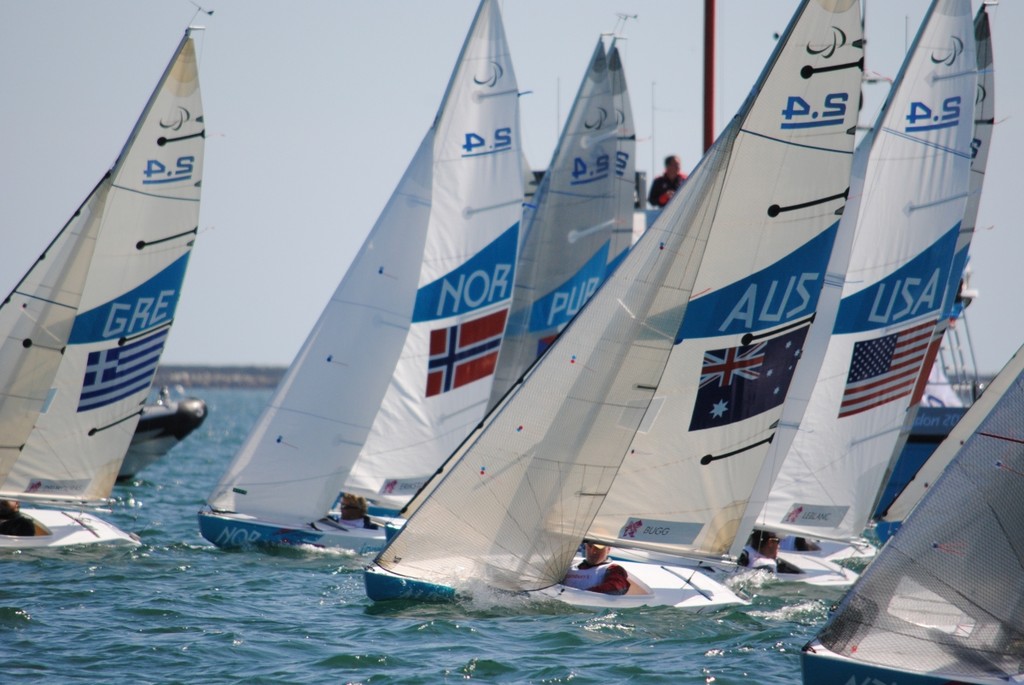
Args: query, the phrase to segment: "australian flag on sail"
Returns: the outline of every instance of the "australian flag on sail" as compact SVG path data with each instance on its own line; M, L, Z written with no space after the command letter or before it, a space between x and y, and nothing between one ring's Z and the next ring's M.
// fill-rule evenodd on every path
M169 331L166 327L154 334L110 349L90 352L88 356L81 396L77 411L81 412L95 409L115 402L140 391L147 391L151 384Z
M843 417L859 413L909 395L913 390L929 345L936 321L932 319L897 332L854 344L849 372L838 416Z
M756 344L705 352L690 430L700 430L728 425L757 415L780 405L784 400L802 350L808 327L804 325L795 330Z
M430 340L426 396L431 397L492 375L494 372L508 313L508 308L459 323L453 326L431 331Z

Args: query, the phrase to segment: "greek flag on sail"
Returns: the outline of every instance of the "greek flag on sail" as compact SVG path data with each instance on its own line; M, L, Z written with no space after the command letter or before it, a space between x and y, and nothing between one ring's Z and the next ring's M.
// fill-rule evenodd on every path
M89 353L78 410L79 413L107 405L150 387L170 328L164 328L153 335L109 349Z

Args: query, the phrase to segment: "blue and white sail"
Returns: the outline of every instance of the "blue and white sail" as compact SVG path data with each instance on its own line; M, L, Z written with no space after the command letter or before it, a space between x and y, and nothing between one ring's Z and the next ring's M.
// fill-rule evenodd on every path
M0 309L0 325L5 335L0 350L0 375L4 380L0 414L0 444L0 496L25 500L99 503L108 498L135 429L175 315L188 260L198 226L205 130L194 43L187 31L117 161Z
M616 219L616 191L619 167L618 142L618 119L614 104L609 64L603 42L599 38L550 163L533 198L524 211L522 237L510 320L497 365L491 401L494 405L548 346L603 282L610 257L610 242Z
M804 648L802 659L804 685L831 685L835 683L898 683L902 685L995 685L1024 681L1024 575L1021 571L1021 552L1024 548L1024 448L1024 351L1021 347L938 449L954 456L939 477L846 596L815 639Z
M609 273L616 268L634 242L634 217L636 213L637 192L636 185L636 133L629 93L620 50L614 40L608 52L609 75L611 80L613 107L618 125L614 168L615 172L615 223L612 229L609 251Z
M314 542L322 538L314 523L326 515L341 490L365 496L382 506L399 507L483 417L511 301L523 197L517 85L496 1L482 0L435 119L389 201L256 424L208 500L212 511L200 513L200 528L206 537L218 545L277 540ZM308 537L287 537L289 530L307 531ZM339 540L337 545L362 547Z
M919 404L922 400L922 392L945 390L944 396L953 400L944 402L944 406L958 407L959 397L946 385L932 389L930 379L935 374L945 381L945 373L937 365L936 354L945 336L961 313L960 294L966 283L964 271L970 241L975 231L995 118L995 75L988 7L983 4L976 13L974 25L978 68L978 84L975 108L970 183L970 191L957 243L956 254L950 276L958 280L949 284L947 291L953 297L946 304L946 313L940 320L932 339L929 358L919 380L914 399ZM881 519L893 523L902 521L949 461L948 450L945 456L933 453L901 490L894 488L889 476L885 480L888 488L893 487L889 494L893 499L883 499L874 510L881 513ZM903 455L906 441L913 429L919 406L915 403L908 414L894 455Z
M944 315L956 278L951 276L968 194L977 72L970 0L936 0L931 6L873 129L858 147L851 198L843 223L854 222L856 227L847 268L838 272L814 327L831 331L824 348L818 342L812 352L824 355L817 375L798 377L772 450L779 472L757 524L795 535L844 541L859 539L866 527L903 423L938 320Z
M863 45L858 7L852 3L809 3L801 23L772 64L771 71L743 122L725 134L737 136L720 201L713 214L715 226L666 371L588 537L661 554L717 558L740 553L757 511L747 502L765 497L766 485L759 479L794 372L807 363L802 357L847 199L863 62Z
M453 459L428 495L418 497L406 523L365 574L369 597L378 599L458 588L477 583L504 590L527 591L557 587L582 539L604 529L617 546L644 542L618 534L636 509L645 513L650 500L664 518L663 491L679 502L688 496L687 484L658 470L663 462L700 459L703 454L750 450L759 468L793 365L816 300L847 191L863 61L859 4L853 0L805 0L801 5L744 105L661 216L513 392L491 414L476 439ZM713 408L729 400L710 400L702 393L709 355L733 360L746 390L718 427L708 423L724 416ZM720 540L710 548L728 549L739 524L710 521ZM752 377L768 377L775 375L765 392L752 390ZM710 474L743 459L710 459ZM636 449L650 434L664 437L642 454ZM736 491L745 500L754 476L742 474L748 485ZM747 461L729 470L756 470ZM690 438L699 444L679 455ZM701 490L699 475L691 488Z

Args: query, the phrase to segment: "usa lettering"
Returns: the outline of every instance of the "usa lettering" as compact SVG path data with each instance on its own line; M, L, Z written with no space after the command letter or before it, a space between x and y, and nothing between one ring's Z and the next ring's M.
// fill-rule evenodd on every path
M454 283L445 278L442 283L440 296L436 313L438 317L458 314L478 307L484 304L499 301L511 296L511 285L509 278L512 269L510 264L495 264L491 273L481 269L465 274L460 274Z
M552 326L556 323L572 318L592 296L600 284L600 278L593 277L588 279L584 283L572 286L568 292L558 291L553 294L552 305L548 318L547 327Z
M808 282L817 282L819 273L803 273L798 276L792 276L782 286L778 280L774 280L766 287L759 288L758 283L751 283L719 328L720 332L727 331L735 321L739 321L749 330L778 323L809 310L812 298L806 286Z
M922 310L929 311L937 307L936 299L939 293L940 269L935 269L926 283L919 278L897 279L887 294L887 283L881 283L878 288L869 318L870 322L887 324L915 316Z
M176 290L163 290L155 297L141 297L137 299L134 305L115 301L111 306L103 332L105 338L115 337L147 329L165 321L170 318L170 310L176 294Z

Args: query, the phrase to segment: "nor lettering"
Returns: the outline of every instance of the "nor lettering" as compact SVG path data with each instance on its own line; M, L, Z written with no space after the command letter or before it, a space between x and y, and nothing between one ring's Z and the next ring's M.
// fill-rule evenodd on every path
M511 285L508 279L511 269L511 264L495 264L491 274L481 268L468 274L462 273L458 275L457 281L453 283L446 278L442 282L437 312L438 317L458 314L487 304L505 299L510 296Z

